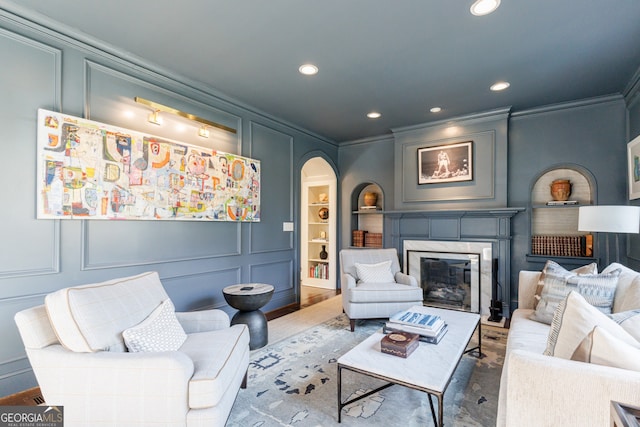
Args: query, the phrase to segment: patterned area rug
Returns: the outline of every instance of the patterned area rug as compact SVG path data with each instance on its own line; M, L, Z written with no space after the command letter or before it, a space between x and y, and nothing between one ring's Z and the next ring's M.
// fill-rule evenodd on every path
M247 390L240 390L227 423L227 427L308 426L416 426L433 425L427 394L396 385L388 388L343 408L342 424L337 424L337 359L368 336L382 327L383 322L378 320L360 321L352 334L349 329L349 324L344 314L289 338L251 353ZM506 332L495 328L483 328L482 358L467 355L463 357L445 394L444 426L494 426L496 417L499 384L506 343ZM343 401L385 384L375 379L348 371L343 371Z

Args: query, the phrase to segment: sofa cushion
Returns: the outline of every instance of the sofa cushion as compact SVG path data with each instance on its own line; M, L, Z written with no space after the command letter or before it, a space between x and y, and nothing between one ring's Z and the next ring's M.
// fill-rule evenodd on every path
M620 325L631 335L640 342L640 309L636 309L623 312L611 314L610 316L614 321Z
M566 282L566 279L576 274L597 274L597 263L591 263L568 271L553 260L548 260L545 265L540 274L534 297L533 306L534 310L541 298L542 291L546 282L553 283L556 281Z
M175 313L175 307L169 298L160 304L147 318L137 325L123 331L123 337L128 350L131 352L150 352L177 351L187 338L186 333L177 319Z
M423 290L419 287L394 283L361 283L354 287L349 289L348 301L354 303L398 302L419 301L423 299Z
M70 350L78 352L115 351L126 351L122 334L124 330L141 322L163 301L168 298L156 272L147 272L140 275L116 279L104 282L62 289L46 296L45 301L46 310L56 335L63 346Z
M558 274L551 275L547 274L545 278L545 282L539 302L533 315L532 319L543 323L550 324L553 319L554 313L559 304L566 296L571 291L577 291L586 298L588 302L599 309L604 313L611 313L620 270L616 269L607 273L599 274L579 274L566 271L562 273L558 270Z
M246 368L249 355L249 334L247 326L242 324L238 324L224 329L190 334L178 352L186 354L194 363L194 373L189 383L189 407L194 410L216 406L221 400L225 393L236 393L236 390L228 390L235 377L237 369L229 368L235 366L242 366Z
M615 336L631 345L635 345L638 341L608 316L587 302L584 297L577 292L571 291L559 306L554 316L547 341L547 346L544 354L566 359L570 359L577 347L588 334L592 331L595 326L600 326Z
M373 264L367 264L355 263L355 267L357 272L357 278L358 282L367 283L384 283L395 282L394 276L391 272L391 260Z
M635 347L617 338L604 328L596 326L580 344L570 359L590 363L636 371L640 371L640 342Z
M614 270L620 270L620 273L612 311L616 313L636 309L640 309L640 273L618 263L612 263L603 270L602 273L608 273Z

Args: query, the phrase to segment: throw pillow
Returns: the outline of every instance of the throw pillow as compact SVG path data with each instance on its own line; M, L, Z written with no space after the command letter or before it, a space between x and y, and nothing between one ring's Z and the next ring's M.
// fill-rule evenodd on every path
M394 276L391 272L391 261L386 261L374 264L365 264L355 263L355 267L357 272L359 282L364 283L387 283L395 281Z
M631 310L619 313L610 314L610 318L620 325L624 329L637 340L640 342L640 308L635 310Z
M188 337L177 319L174 306L170 299L166 299L144 320L139 324L124 331L123 336L126 346L130 352L150 352L177 351Z
M598 308L605 313L610 313L614 301L615 291L618 282L619 270L615 270L605 274L577 274L572 272L560 273L558 269L557 274L547 277L537 306L534 312L530 317L533 320L550 325L555 311L559 304L571 290L576 291L583 295L590 303Z
M640 371L640 342L633 346L617 338L602 327L596 326L580 344L570 359L578 361L631 370Z
M600 326L616 337L634 346L637 342L634 337L627 332L608 316L587 302L584 297L577 292L571 291L558 307L553 318L547 341L547 346L544 354L566 359L570 359L577 347L595 326Z
M591 263L577 268L570 271L568 271L557 263L551 260L548 260L541 272L536 289L534 297L534 309L536 308L541 296L544 286L547 281L551 283L558 280L563 281L565 277L569 277L575 274L597 274L597 263Z

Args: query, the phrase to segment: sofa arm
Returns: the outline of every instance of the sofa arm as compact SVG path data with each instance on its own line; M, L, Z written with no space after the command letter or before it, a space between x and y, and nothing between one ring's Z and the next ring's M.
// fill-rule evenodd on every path
M587 426L608 426L610 421L610 404L612 400L629 404L637 404L640 400L640 372L631 371L562 359L521 350L514 350L509 353L507 367L506 426L551 426L564 425Z
M348 273L342 273L341 282L341 288L342 292L351 288L355 287L357 282L355 277Z
M176 316L178 320L187 334L199 332L204 332L223 329L230 327L230 319L226 312L219 309L206 310L189 312L176 312Z
M416 278L412 276L405 274L401 272L397 272L395 275L395 279L396 283L412 286L416 286L417 288L418 284Z
M541 273L538 271L529 271L523 270L519 272L518 287L518 308L533 309L534 307L534 299L535 293Z
M187 408L189 383L194 371L194 365L188 356L179 352L160 352L138 353L116 352L77 353L64 349L60 344L40 349L26 349L47 405L64 405L65 419L71 425L89 425L88 420L111 420L109 425L141 425L143 420L150 425L183 425Z

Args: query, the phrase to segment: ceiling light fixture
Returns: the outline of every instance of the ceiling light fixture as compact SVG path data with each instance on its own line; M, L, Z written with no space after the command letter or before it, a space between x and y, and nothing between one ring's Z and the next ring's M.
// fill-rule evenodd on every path
M442 108L440 107L434 107L430 109L430 112L435 113L441 112L442 110Z
M367 114L367 117L371 119L376 119L381 117L381 113L373 111Z
M154 110L148 117L148 122L149 122L156 125L162 125L163 121L161 116L160 115L160 110Z
M489 14L493 12L500 6L501 0L476 0L470 8L470 12L475 16L483 16Z
M509 86L510 88L510 83L503 81L499 82L498 82L492 85L490 88L491 91L501 91L507 89Z
M314 75L318 73L318 67L312 64L304 64L299 67L299 72L304 75Z

